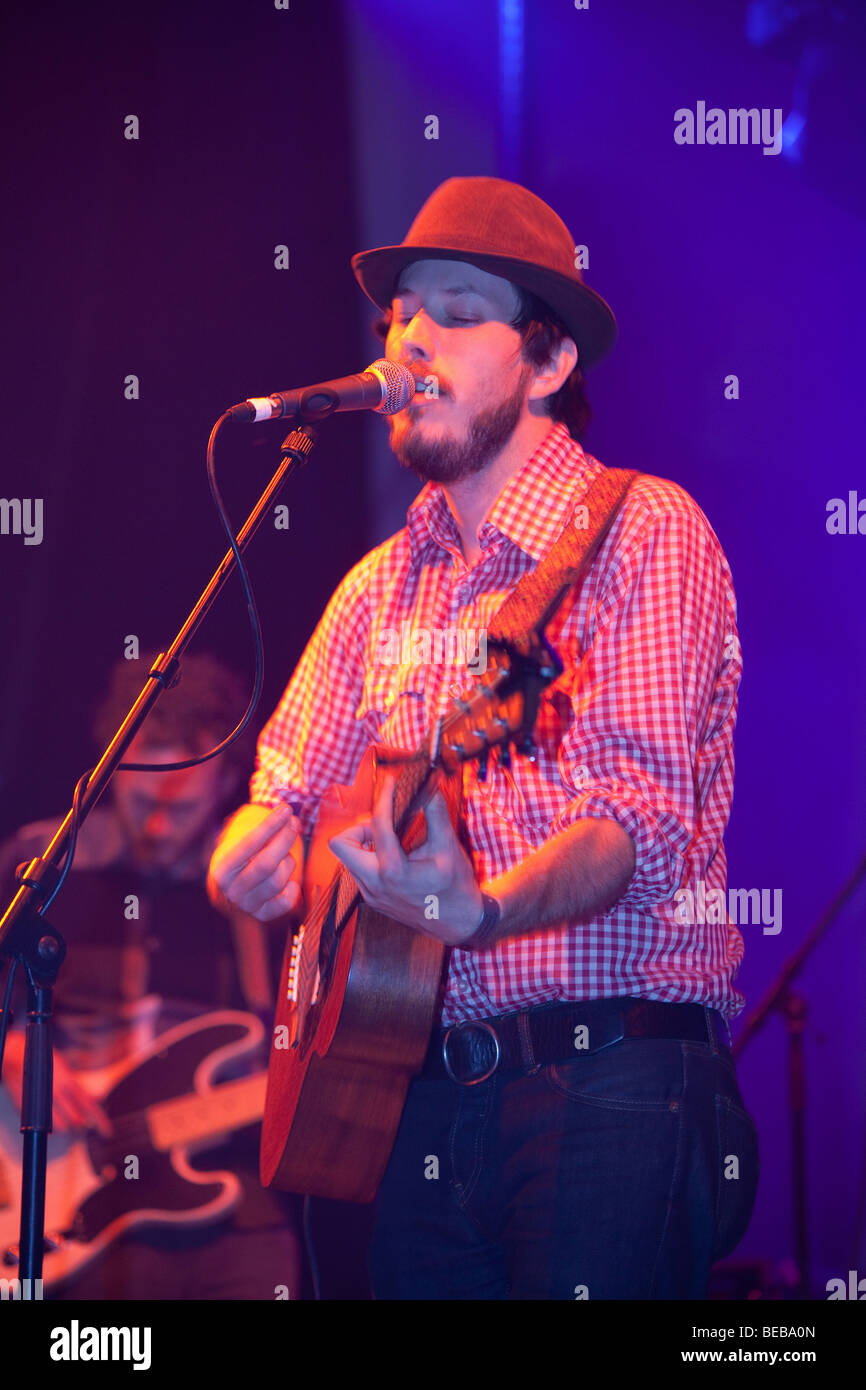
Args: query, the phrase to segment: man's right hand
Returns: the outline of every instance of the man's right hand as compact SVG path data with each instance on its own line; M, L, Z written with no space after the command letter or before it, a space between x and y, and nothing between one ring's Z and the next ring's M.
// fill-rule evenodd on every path
M55 1050L53 1056L53 1129L61 1133L76 1129L97 1130L105 1136L112 1134L111 1122L96 1099L86 1090L61 1054ZM7 1036L4 1059L3 1078L16 1109L20 1110L22 1101L25 1041L24 1031L12 1030Z
M290 807L281 806L273 810L262 805L246 804L225 825L211 860L207 882L208 892L215 905L225 911L232 905L263 922L283 916L297 906L300 900L303 865L303 849L299 824Z

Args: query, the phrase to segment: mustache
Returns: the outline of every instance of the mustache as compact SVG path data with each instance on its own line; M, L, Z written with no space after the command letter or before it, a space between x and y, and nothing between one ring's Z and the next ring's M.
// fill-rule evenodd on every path
M438 395L443 396L449 396L453 394L449 383L445 382L435 373L426 373L422 374L415 370L408 364L404 364L410 372L416 381L416 391L425 394L430 385L435 382Z

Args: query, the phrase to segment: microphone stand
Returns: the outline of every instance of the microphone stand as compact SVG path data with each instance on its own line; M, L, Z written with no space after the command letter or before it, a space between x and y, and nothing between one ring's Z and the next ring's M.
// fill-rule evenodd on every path
M75 814L73 805L43 854L30 862L19 876L21 885L0 921L0 955L23 965L27 980L27 1001L21 1131L23 1139L20 1242L18 1260L19 1291L24 1300L41 1298L47 1153L47 1137L52 1128L53 1065L52 1036L53 989L65 955L64 938L44 920L45 900L53 893L61 874L58 864L67 848ZM169 648L158 656L143 688L91 774L80 797L78 821L80 825L99 800L126 751L162 693L179 680L181 656L236 566L234 551L229 549ZM285 480L305 463L316 442L311 428L296 425L281 445L282 461L236 537L239 551L243 553ZM227 411L216 424L213 436L225 420L233 417Z
M803 1043L807 1014L807 1004L803 995L791 987L818 942L866 874L865 854L846 884L842 887L798 948L785 962L763 997L747 1017L733 1047L733 1053L736 1058L765 1023L772 1012L778 1010L783 1016L788 1037L788 1074L789 1100L792 1122L793 1220L797 1270L796 1298L809 1299L809 1250L806 1181L805 1073Z

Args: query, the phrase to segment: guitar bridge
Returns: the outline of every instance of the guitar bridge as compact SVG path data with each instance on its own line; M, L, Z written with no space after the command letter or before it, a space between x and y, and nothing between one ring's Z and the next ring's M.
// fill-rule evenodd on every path
M305 991L305 998L300 998L303 978L309 979L309 972L301 970L305 941L305 930L306 924L302 924L292 943L286 986L286 1001L293 1006L291 1016L289 1046L294 1050L300 1046L306 1021L319 996L321 980L320 968L316 966L312 983Z
M297 1004L298 973L298 963L304 931L303 924L293 939L287 976L286 998L288 1002Z
M299 983L299 965L303 949L303 940L306 928L302 925L293 941L287 978L286 998L288 1002L299 1005L298 989ZM317 967L310 998L306 1003L309 1008L317 1002L320 985L320 971Z

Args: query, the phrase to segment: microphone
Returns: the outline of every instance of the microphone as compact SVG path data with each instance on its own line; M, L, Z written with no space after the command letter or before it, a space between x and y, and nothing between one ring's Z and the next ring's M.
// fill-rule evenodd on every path
M417 392L417 382L411 371L402 365L381 357L373 362L364 372L303 388L274 393L266 397L250 398L225 412L230 419L250 423L290 416L299 421L316 421L338 411L369 409L387 415L395 414L407 406Z

